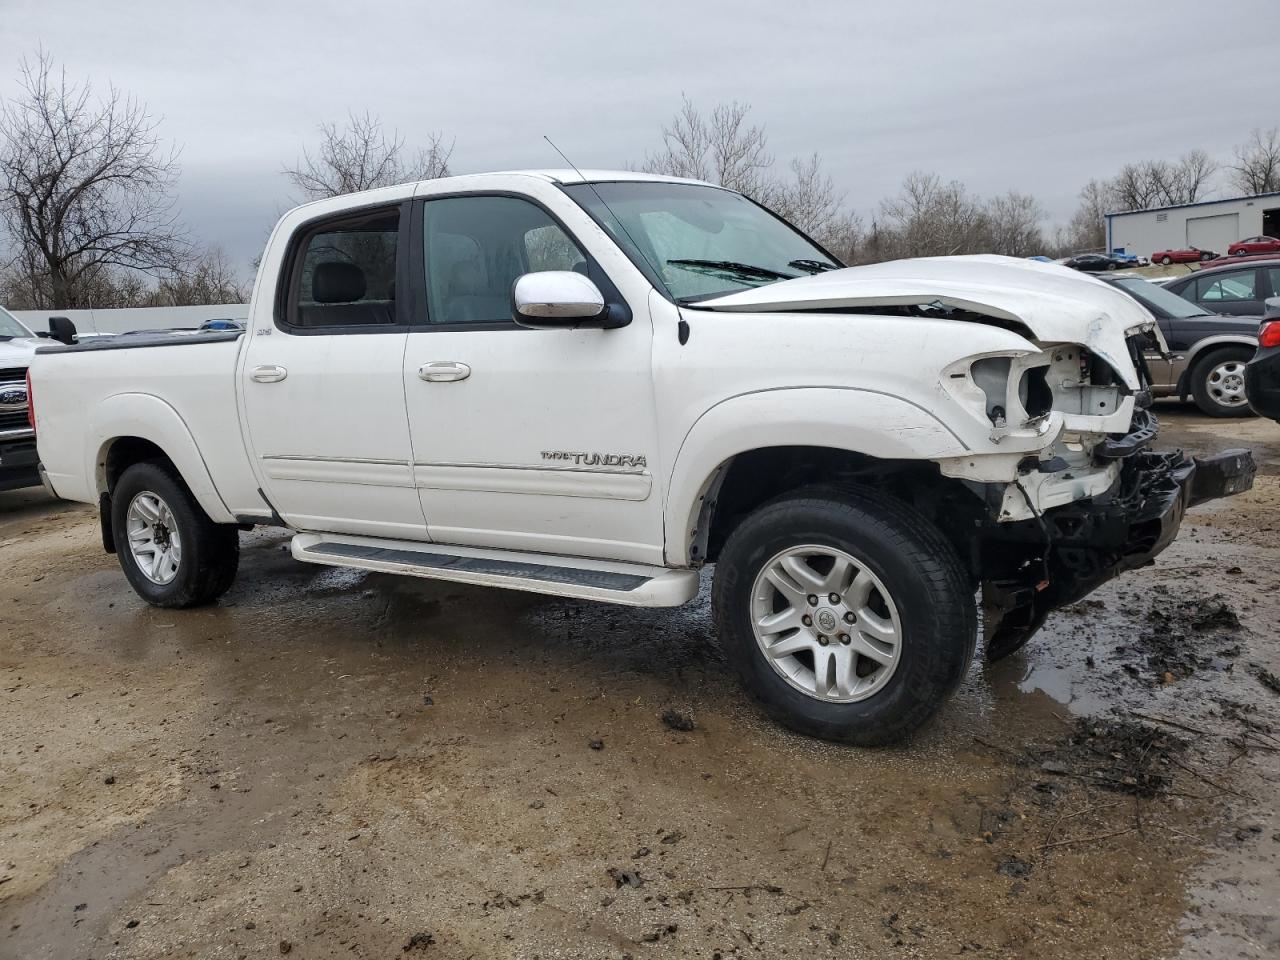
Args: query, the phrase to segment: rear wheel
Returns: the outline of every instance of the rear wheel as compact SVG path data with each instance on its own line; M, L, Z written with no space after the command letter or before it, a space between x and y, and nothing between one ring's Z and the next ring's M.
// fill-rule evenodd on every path
M717 563L713 595L718 633L748 690L776 720L803 734L867 746L896 742L924 723L959 684L974 654L977 627L973 591L955 550L928 520L897 501L869 489L811 488L764 505L740 524L727 541Z
M1252 355L1252 351L1239 347L1229 347L1212 351L1197 361L1190 374L1192 396L1200 410L1210 416L1223 418L1251 416L1252 411L1247 402L1244 374L1246 365Z
M1167 255L1162 257L1160 261L1163 265L1167 266L1172 264L1172 258Z
M171 465L156 461L137 463L124 470L112 493L112 532L119 562L132 587L145 601L159 607L182 608L206 604L226 592L234 580L238 565L238 528L214 523L205 513Z

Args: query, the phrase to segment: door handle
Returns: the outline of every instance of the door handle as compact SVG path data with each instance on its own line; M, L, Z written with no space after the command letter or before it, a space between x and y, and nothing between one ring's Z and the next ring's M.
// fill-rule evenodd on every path
M266 383L271 383L283 381L287 375L287 370L283 366L275 365L263 365L254 368L251 372L251 377L255 382Z
M429 382L451 382L464 380L470 376L471 372L470 366L464 363L452 361L433 361L422 364L418 372L420 379Z

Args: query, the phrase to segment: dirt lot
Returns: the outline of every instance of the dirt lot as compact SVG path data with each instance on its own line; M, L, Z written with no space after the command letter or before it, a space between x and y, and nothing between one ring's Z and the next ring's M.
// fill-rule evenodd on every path
M1165 406L1163 443L1201 451L1250 445L1265 471L1248 497L1198 509L1157 566L1130 575L1056 617L1027 651L991 669L976 663L964 687L927 730L904 747L870 752L809 741L774 727L745 702L711 636L707 598L673 611L641 611L306 566L291 561L282 531L246 534L239 582L216 608L165 612L142 605L99 544L92 511L29 492L0 494L0 771L0 957L11 958L419 957L425 958L990 956L1141 957L1280 956L1280 563L1280 428L1273 423L1212 421Z

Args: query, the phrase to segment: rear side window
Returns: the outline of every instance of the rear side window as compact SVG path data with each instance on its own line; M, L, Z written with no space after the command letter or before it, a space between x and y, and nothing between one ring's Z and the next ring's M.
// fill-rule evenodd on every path
M511 291L515 280L524 273L552 270L587 272L587 257L557 222L541 207L520 198L497 196L464 196L430 200L424 204L424 249L429 323L440 324L512 322Z
M397 323L396 298L396 278L400 215L397 208L329 221L310 227L296 242L290 292L284 318L287 325L309 330L390 326Z
M1200 278L1195 282L1196 293L1195 300L1207 302L1219 302L1244 301L1256 299L1255 287L1256 273L1252 270Z

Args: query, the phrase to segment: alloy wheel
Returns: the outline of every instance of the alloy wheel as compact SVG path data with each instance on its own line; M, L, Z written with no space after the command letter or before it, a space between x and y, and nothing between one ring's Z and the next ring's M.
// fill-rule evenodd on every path
M822 702L849 703L863 700L880 691L894 674L901 656L902 628L897 608L883 582L861 561L840 549L819 545L801 545L784 550L766 563L754 581L751 596L751 622L757 644L769 665L794 688Z
M162 498L150 491L143 491L134 496L126 512L127 535L130 550L137 567L149 581L162 585L171 582L177 574L181 561L182 545L172 510Z

